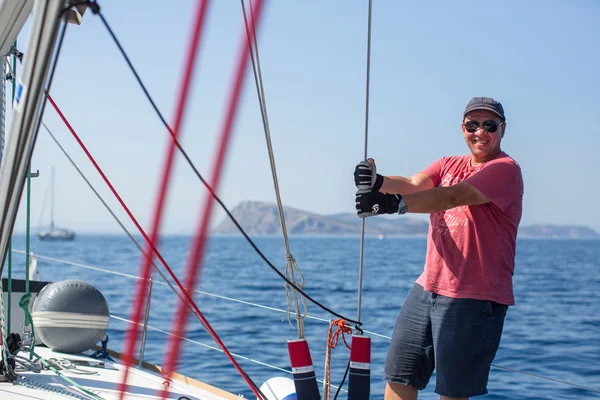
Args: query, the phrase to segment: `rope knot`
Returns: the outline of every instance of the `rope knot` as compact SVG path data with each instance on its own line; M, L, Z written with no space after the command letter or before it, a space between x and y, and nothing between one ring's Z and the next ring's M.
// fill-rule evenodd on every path
M23 309L23 310L27 309L32 296L31 293L26 293L20 298L19 303L19 307Z
M329 337L329 348L336 348L339 341L339 337L341 336L345 345L349 350L352 347L346 342L345 334L352 334L352 329L350 325L346 321L342 319L338 319L330 322ZM332 335L331 333L333 325L337 326L337 330Z
M306 298L302 295L298 295L296 291L302 291L305 282L303 274L298 267L294 258L289 251L285 256L286 262L285 274L287 279L284 285L287 301L287 310L283 318L287 318L291 327L293 327L291 319L291 309L294 305L299 338L304 336L304 320L307 315L307 307ZM298 300L299 296L303 307L303 312L300 311L300 306ZM293 273L297 273L300 279L298 282Z
M31 293L28 292L22 296L19 301L19 306L23 311L25 315L24 318L24 322L22 327L21 348L22 350L29 351L31 360L33 357L33 353L35 345L35 333L33 324L32 317L29 311L29 303L32 297Z
M108 352L107 346L109 339L108 335L105 335L103 339L101 341L101 350L96 351L95 353L91 355L92 358L99 359L106 359L109 361L115 362L114 361L110 356Z

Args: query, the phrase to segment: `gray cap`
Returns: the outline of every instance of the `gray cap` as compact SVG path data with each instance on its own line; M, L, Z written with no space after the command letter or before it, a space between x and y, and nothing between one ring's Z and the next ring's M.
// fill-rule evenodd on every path
M492 111L500 117L505 121L506 119L503 107L500 102L488 97L473 97L467 105L463 114L463 118L468 113L475 110L485 110Z

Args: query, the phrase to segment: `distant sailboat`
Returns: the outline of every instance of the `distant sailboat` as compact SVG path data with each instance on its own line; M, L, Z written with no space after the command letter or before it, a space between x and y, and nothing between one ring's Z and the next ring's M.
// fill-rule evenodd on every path
M53 166L51 177L51 221L49 230L43 230L39 232L37 236L41 240L63 241L67 241L75 239L75 232L62 228L55 227L54 220L54 168Z

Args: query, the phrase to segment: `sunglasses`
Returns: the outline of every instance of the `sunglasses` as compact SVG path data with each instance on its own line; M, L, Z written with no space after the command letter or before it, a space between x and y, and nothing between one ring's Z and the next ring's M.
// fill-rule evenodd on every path
M485 120L481 125L484 130L490 133L496 132L499 126L505 123L503 122L499 123L493 120ZM479 121L470 120L472 121L464 122L465 130L470 133L475 133L479 129L480 125Z

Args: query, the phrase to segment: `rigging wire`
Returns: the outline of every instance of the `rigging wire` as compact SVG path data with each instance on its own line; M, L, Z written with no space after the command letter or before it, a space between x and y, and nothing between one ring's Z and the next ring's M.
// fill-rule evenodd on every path
M141 253L141 254L145 256L144 250L137 240L133 236L97 191L79 168L44 122L42 120L42 125L62 152L67 158L82 178L94 193L111 215L117 223L126 234ZM160 269L153 261L152 265L164 282L157 282L155 283L166 284L171 290L175 294L183 301L187 301L190 310L202 325L202 319L201 319L188 298L177 290ZM128 276L125 273L120 275ZM159 258L162 259L162 258L159 253ZM178 282L177 282L180 286L182 285Z
M547 377L540 375L524 371L510 368L497 365L491 363L491 366L508 371L522 374L534 377L541 379L559 383L573 387L589 391L591 392L600 393L600 389L585 386L576 384L566 381L556 379Z
M292 286L293 283L288 278L275 267L273 263L269 260L241 226L227 207L209 184L202 176L190 158L177 139L173 138L175 144L183 156L198 178L204 185L229 218L244 237L253 249L266 264L285 281ZM114 32L103 15L99 10L98 14L106 29L118 48L152 107L170 134L174 137L173 129L169 125L155 103L132 63L129 57ZM316 300L301 289L297 289L303 296L311 302L325 311L337 317L361 326L362 322L348 318L332 310Z
M370 80L371 41L371 32L372 10L372 0L369 0L368 13L368 27L367 50L366 86L365 117L364 149L364 160L367 160L369 117ZM359 269L358 292L357 319L360 320L361 316L362 289L363 273L364 246L365 230L365 218L361 218L360 250L359 257Z
M303 305L303 313L300 313L298 298L297 288L303 289L305 282L304 277L291 253L280 192L276 169L274 154L272 147L264 87L261 69L256 31L254 31L251 38L244 0L240 0L248 39L248 44L251 57L253 73L256 87L258 100L261 110L262 121L266 140L277 203L286 253L285 257L286 261L286 275L292 283L290 286L287 282L284 284L288 306L288 311L286 315L291 326L291 315L290 311L291 307L290 290L292 295L297 323L298 337L304 339L304 320L308 312L307 307L306 298L301 296ZM295 282L294 271L297 271L300 276L300 283ZM250 4L251 19L254 20L252 13L252 0L249 0ZM254 44L254 52L252 44Z

